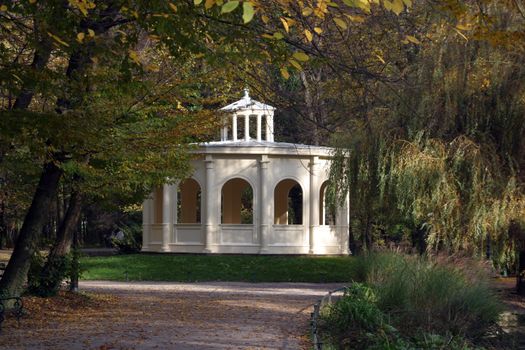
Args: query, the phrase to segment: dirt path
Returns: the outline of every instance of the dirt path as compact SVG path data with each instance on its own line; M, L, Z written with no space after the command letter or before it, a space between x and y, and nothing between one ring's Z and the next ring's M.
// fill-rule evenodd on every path
M309 317L312 303L329 290L337 288L340 284L264 283L257 284L224 282L202 283L139 283L97 282L81 282L81 290L88 291L88 297L64 294L56 298L46 299L28 298L26 303L31 316L22 320L19 329L13 319L8 319L4 324L3 333L0 337L0 349L223 349L309 349Z

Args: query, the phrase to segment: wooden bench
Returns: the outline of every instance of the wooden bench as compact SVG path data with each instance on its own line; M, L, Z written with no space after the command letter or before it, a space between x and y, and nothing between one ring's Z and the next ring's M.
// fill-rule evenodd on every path
M23 302L21 297L17 296L13 296L9 295L2 291L0 291L0 333L2 329L2 324L5 319L6 312L11 312L17 319L18 324L23 313ZM5 263L0 263L0 276L3 275L6 267Z

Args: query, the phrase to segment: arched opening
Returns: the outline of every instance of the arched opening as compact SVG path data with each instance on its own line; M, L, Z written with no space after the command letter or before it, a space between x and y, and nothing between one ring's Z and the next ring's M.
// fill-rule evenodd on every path
M275 187L274 194L274 223L282 225L302 225L303 220L303 192L301 187L295 180L287 179L282 181Z
M221 222L224 224L253 224L253 189L247 181L239 178L235 178L228 181L223 185L221 193Z
M163 222L163 188L161 187L157 187L154 189L153 198L153 202L154 206L153 213L153 223L155 224L159 224Z
M177 200L177 223L182 223L186 224L191 223L201 223L201 191L199 183L195 180L190 178L183 181L179 184Z
M320 192L319 225L336 225L336 210L334 198L335 193L334 192L335 189L331 186L329 181L325 181L320 188Z
M247 116L243 115L237 115L237 140L243 140L245 137L245 120Z

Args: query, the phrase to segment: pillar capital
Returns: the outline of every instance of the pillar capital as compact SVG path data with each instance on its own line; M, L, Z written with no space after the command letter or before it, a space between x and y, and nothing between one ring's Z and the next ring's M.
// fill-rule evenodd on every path
M204 160L206 169L213 169L214 167L214 160L212 155L206 155Z
M262 169L266 169L267 168L269 163L270 163L270 160L269 160L267 155L263 154L264 155L261 155L259 160L258 160L260 168Z

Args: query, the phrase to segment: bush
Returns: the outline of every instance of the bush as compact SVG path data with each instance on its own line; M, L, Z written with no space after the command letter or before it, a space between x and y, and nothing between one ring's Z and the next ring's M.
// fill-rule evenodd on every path
M354 283L345 291L344 296L335 303L324 308L321 313L320 324L321 331L325 333L332 344L337 344L342 348L369 349L377 347L384 348L382 345L396 343L398 342L396 329L386 322L388 317L378 308L376 295L372 289L363 284L358 283Z
M460 268L443 262L439 263L423 257L408 256L392 253L382 253L364 256L357 258L356 271L360 279L376 291L379 308L392 317L394 323L400 325L400 331L409 335L419 332L433 332L441 334L450 334L476 340L483 336L489 327L495 324L501 311L501 304L491 290L484 272L477 269L470 264L466 266L468 274Z
M112 237L111 242L113 247L117 248L118 252L122 254L129 254L136 253L141 251L142 243L142 228L140 225L133 223L126 225L122 224L118 227L123 236L119 237Z
M33 256L28 274L28 286L27 290L30 294L43 297L53 296L57 294L63 281L67 279L70 279L74 272L80 277L81 271L78 264L79 252L78 250L73 250L72 252L65 256L46 257L39 252L36 252ZM77 261L76 264L74 257L76 257Z
M392 253L376 253L355 258L354 273L358 282L353 283L359 289L367 292L356 292L354 287L342 298L331 307L327 308L323 316L327 337L343 348L347 348L346 344L367 344L369 349L381 344L381 348L400 349L416 348L421 349L467 349L469 343L475 344L495 326L501 310L500 302L490 290L485 272L470 264L458 266L445 262ZM375 339L367 338L368 333L374 334Z

